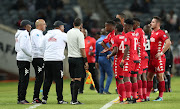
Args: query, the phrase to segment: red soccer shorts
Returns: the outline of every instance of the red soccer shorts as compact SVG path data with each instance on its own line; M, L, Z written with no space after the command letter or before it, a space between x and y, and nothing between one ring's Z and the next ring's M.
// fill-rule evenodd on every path
M124 67L123 72L124 70L124 76L127 77L136 77L137 76L137 72L139 71L139 65L138 61L135 61L132 60L128 61L127 62L125 61ZM135 73L136 75L134 75Z
M148 57L145 57L145 58L141 60L139 68L140 68L138 73L140 74L145 73L147 72L145 70L149 69L148 68L148 61L149 61Z
M124 74L123 70L124 69L119 66L122 59L116 58L114 58L114 70L115 78L118 79L123 79Z
M164 73L165 71L165 67L166 59L164 58L161 58L157 59L150 59L149 63L148 72L155 73Z

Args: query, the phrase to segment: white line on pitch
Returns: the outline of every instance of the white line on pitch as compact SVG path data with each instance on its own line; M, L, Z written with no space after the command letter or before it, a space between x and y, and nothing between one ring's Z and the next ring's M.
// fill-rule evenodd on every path
M114 105L114 101L118 100L119 98L118 96L117 98L109 102L99 109L107 109L112 106L113 103Z

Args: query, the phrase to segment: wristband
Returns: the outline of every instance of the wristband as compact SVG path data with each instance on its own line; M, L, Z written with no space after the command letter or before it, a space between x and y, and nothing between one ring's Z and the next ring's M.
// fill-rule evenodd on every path
M87 57L86 57L84 58L83 59L84 64L85 63L88 62L87 59Z

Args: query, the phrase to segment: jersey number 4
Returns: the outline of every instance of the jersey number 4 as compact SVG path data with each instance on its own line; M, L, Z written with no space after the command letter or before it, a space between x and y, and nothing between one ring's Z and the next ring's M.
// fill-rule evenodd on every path
M124 46L124 41L122 41L119 47L119 50L123 51L122 52L123 54L125 49Z

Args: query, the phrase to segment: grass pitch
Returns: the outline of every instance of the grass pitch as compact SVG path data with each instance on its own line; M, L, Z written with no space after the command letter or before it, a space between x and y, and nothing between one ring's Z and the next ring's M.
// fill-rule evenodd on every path
M115 93L115 80L113 80L109 91L113 94L107 95L101 95L89 89L89 85L85 84L84 94L79 94L78 99L80 101L85 104L82 105L58 104L56 98L57 98L55 88L55 84L52 84L49 94L49 98L48 99L47 104L36 107L36 109L59 109L57 108L64 109L98 109L102 107L107 103L113 100L119 96ZM180 77L173 77L172 80L172 88L173 92L169 93L164 93L164 101L160 102L155 102L151 101L154 100L158 95L158 93L151 93L151 100L150 102L146 102L134 104L114 104L108 109L180 109ZM28 108L34 104L29 105L25 105L17 104L17 88L18 84L17 82L13 82L11 83L0 83L0 109L24 109ZM64 80L64 90L63 92L64 100L70 102L71 98L70 91L70 80ZM30 82L28 87L26 99L30 102L32 102L33 93L34 87L34 82ZM41 98L42 97L42 93L41 92L40 97Z

